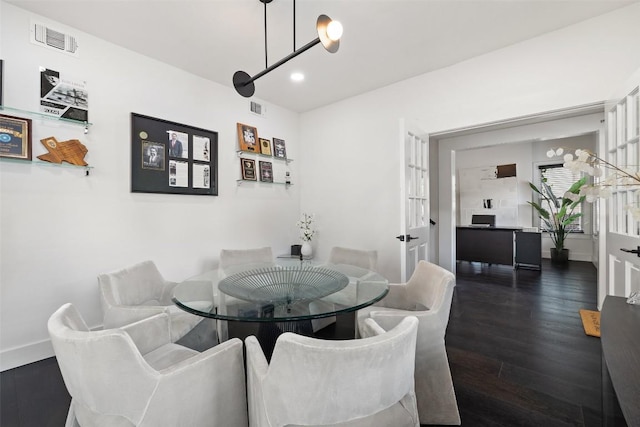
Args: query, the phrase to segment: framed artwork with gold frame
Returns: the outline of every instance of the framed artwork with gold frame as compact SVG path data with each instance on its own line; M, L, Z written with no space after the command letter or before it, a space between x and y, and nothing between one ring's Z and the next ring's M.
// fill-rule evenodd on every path
M246 151L260 154L259 140L257 130L256 128L242 123L237 123L238 140L240 149L242 151Z
M29 119L0 114L0 157L10 158L31 161L32 159L32 121Z
M260 153L264 155L271 156L272 156L271 140L263 138L259 138L260 146Z

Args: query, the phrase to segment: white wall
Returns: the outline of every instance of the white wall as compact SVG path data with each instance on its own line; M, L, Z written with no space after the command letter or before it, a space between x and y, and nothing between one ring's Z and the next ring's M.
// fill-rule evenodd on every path
M500 223L496 221L497 226L514 226L531 227L531 218L521 207L526 204L530 191L528 184L531 174L531 159L532 143L510 143L481 148L474 148L457 152L456 161L457 176L460 177L460 170L516 163L516 174L517 182L515 191L517 196L516 205L517 214L515 223ZM457 199L459 203L462 184L458 179L456 189ZM457 225L469 225L469 221L462 221L462 217L458 211ZM472 145L476 145L476 137L472 135L467 137ZM479 194L480 199L492 196L491 194ZM498 202L494 196L494 203ZM492 214L488 210L486 214Z
M640 25L640 3L434 72L432 72L301 115L301 145L304 192L301 196L302 209L316 212L320 223L340 225L325 227L316 244L319 254L326 254L334 243L379 250L381 272L392 280L400 280L399 264L401 244L393 237L400 233L399 209L400 161L398 154L398 118L413 120L430 133L597 102L604 100L618 81L623 80L640 66ZM454 217L451 212L454 200L453 188L455 151L441 144L438 162L439 206L438 218L439 236L439 263L449 269L454 269ZM407 54L428 54L428 52L407 52Z
M76 305L91 328L102 324L96 276L147 259L153 259L167 279L180 280L216 266L220 249L269 245L278 253L287 252L291 243L297 242L296 220L299 214L298 162L290 163L294 185L287 189L282 185L252 184L237 186L240 164L237 156L236 122L256 125L260 136L286 140L289 157L296 159L299 155L298 114L270 105L266 119L250 114L248 100L237 95L234 91L71 29L79 37L80 59L29 43L29 24L32 14L1 1L0 51L5 62L5 106L37 111L39 92L39 67L43 66L87 79L90 99L90 132L85 136L80 127L39 120L33 122L34 157L45 152L39 139L53 135L59 140L79 138L89 151L85 159L94 168L87 178L82 170L41 166L2 160L0 164L0 329L0 362L2 370L53 355L46 328L47 318L63 303L70 302ZM130 112L143 114L219 132L219 197L130 193ZM50 23L56 28L66 29L57 23Z

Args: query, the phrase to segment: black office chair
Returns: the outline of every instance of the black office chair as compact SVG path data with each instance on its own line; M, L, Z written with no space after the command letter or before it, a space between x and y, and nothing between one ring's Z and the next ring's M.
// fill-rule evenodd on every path
M472 215L472 219L471 221L472 225L478 225L482 224L484 225L495 226L495 215L487 215L481 214L483 215Z

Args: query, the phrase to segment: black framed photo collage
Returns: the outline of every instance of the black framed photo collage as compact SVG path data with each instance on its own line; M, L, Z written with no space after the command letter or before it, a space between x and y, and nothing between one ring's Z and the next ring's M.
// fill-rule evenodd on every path
M218 132L207 130L152 117L131 113L132 142L131 147L131 192L206 195L218 196Z

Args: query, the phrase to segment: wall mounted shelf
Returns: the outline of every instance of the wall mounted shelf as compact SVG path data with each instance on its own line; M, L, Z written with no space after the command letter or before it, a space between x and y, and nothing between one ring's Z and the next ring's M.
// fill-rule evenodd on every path
M86 176L90 176L90 170L95 167L89 165L85 166L80 166L67 163L54 163L36 160L31 161L0 157L0 161L3 162L18 164L28 165L40 167L40 166L49 167L68 169L80 170L84 170Z
M267 155L259 153L255 153L250 151L247 151L237 150L237 156L240 157L250 155L258 157L277 161L289 163L294 161L294 160L290 158L286 158L276 157L271 155Z
M8 114L15 114L27 117L33 119L40 119L59 122L76 126L81 126L85 128L85 133L88 133L88 129L93 124L90 122L83 122L75 120L53 116L48 114L26 110L19 109L2 105L0 105L0 112L4 112Z
M260 184L271 185L275 185L290 186L294 184L283 182L279 182L273 181L275 182L257 181L253 180L237 179L237 185L239 186L243 184L250 183Z

